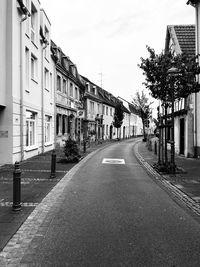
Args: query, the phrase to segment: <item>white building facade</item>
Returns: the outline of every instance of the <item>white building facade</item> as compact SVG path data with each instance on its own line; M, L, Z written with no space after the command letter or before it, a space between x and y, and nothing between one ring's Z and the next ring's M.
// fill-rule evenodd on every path
M40 9L40 2L37 0L28 1L3 0L0 3L1 16L0 17L0 28L2 37L0 40L0 48L3 55L0 68L0 82L1 86L0 99L0 164L13 163L16 161L20 161L46 151L51 150L54 146L54 67L51 59L49 41L50 43L51 25L44 11Z

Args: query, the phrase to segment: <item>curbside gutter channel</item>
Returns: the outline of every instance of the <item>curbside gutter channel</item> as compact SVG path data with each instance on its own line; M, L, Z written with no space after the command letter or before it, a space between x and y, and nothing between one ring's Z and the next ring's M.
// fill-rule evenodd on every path
M150 164L146 162L138 151L138 146L139 142L142 142L139 140L134 144L133 148L137 159L152 178L156 179L156 182L159 182L179 200L181 201L197 215L200 216L200 205L193 200L193 199L183 192L178 188L174 185L168 181L167 181L165 177L157 172Z

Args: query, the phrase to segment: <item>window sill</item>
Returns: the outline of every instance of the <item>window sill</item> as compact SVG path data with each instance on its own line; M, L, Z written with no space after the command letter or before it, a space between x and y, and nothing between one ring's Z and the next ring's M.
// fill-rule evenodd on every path
M45 59L49 64L49 58L45 57Z
M25 33L25 35L26 35L29 40L30 38L30 34L29 33Z
M31 79L34 83L38 84L38 83L35 79L31 78Z
M25 151L29 152L30 151L38 149L38 146L29 146L27 147L26 147Z
M54 144L51 142L46 143L44 145L45 147L52 146Z
M37 50L38 48L37 44L33 41L31 41L32 43L36 48Z

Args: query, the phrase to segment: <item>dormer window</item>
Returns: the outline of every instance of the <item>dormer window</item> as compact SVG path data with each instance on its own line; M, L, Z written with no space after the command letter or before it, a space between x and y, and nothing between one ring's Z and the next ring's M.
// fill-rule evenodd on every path
M94 94L95 96L96 92L96 86L93 86L92 89L92 94Z
M86 84L86 88L89 93L90 91L90 89L88 81Z

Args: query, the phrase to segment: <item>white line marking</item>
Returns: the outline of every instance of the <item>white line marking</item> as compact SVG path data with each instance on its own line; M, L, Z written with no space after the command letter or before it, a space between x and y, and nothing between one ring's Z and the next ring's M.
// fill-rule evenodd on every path
M125 160L124 159L110 158L104 158L102 162L102 164L125 164Z

